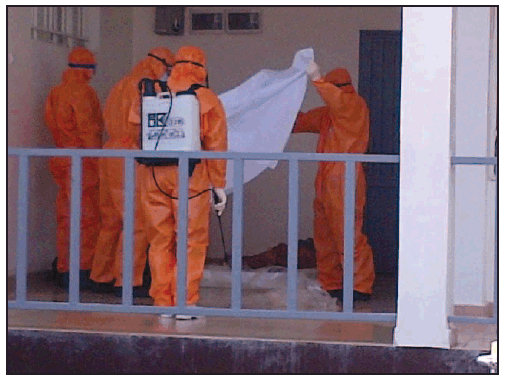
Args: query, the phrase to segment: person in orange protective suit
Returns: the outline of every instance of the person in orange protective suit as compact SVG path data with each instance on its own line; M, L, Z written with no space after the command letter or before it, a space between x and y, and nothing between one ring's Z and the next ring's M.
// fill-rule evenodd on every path
M320 77L318 65L312 62L307 70L313 84L326 105L298 115L293 129L293 133L304 132L320 133L317 148L317 153L363 153L367 150L369 139L369 111L365 101L354 89L350 75L346 69L338 68L331 71L324 77ZM315 185L314 218L314 240L316 251L318 279L322 286L331 296L342 300L344 236L345 162L319 162ZM354 274L354 286L353 299L365 301L370 297L375 276L372 250L362 229L366 192L365 174L361 163L356 163L355 227Z
M178 166L149 166L142 183L142 197L148 230L148 239L150 243L149 262L152 275L150 294L157 306L176 306L176 233L178 217ZM206 191L212 186L220 200L213 206L220 216L225 206L226 198L224 190L226 183L226 160L203 160L196 165L189 181L187 263L187 305L195 305L199 297L199 287L203 274L206 253L209 242L209 228L210 198ZM200 136L203 150L216 151L227 151L227 131L225 111L219 99L213 91L205 87L200 87L195 92L200 105ZM205 84L207 76L205 52L195 47L181 47L177 53L174 67L168 81L169 88L174 93L188 89L194 84Z
M101 158L100 163L100 206L102 222L102 226L96 246L91 276L94 291L99 293L104 292L115 292L116 296L122 296L123 237L122 233L123 225L124 201L124 160L120 158ZM151 50L132 70L113 87L107 99L104 111L105 127L109 137L104 145L105 149L139 149L140 113L140 99L139 82L144 78L159 79L169 73L174 61L174 55L168 48L159 47ZM134 225L133 270L133 296L148 297L148 289L142 288L143 278L143 272L145 267L148 245L139 196L140 180L144 177L141 173L147 169L143 166L136 164L136 193Z
M64 71L61 84L52 88L46 100L44 119L58 148L100 148L102 144L103 121L99 99L95 91L88 83L93 76L96 64L95 56L88 50L80 47L72 50L68 56L68 68ZM89 275L92 265L95 243L99 233L100 220L98 200L99 188L98 162L96 158L83 158L82 165L82 184L80 254L80 282L81 288L89 288ZM56 282L60 286L68 289L69 281L70 206L71 159L63 157L54 157L49 160L50 171L58 187L58 191L56 204L57 210L57 241Z

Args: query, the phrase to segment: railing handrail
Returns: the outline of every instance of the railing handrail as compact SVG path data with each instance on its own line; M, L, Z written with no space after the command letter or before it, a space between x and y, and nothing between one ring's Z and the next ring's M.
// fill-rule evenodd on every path
M365 154L342 154L295 152L283 152L279 153L261 152L209 151L151 151L120 149L95 149L61 148L8 148L8 155L31 156L57 156L100 157L181 157L212 159L226 159L231 160L235 159L254 160L285 160L296 159L304 161L338 161L363 162L399 163L399 155Z
M151 151L120 149L47 148L8 147L8 156L19 156L24 163L30 156L47 157L71 157L78 160L83 157L107 157L124 158L129 166L130 172L134 171L132 158L143 157L179 157L181 166L187 166L189 158L216 159L234 160L236 170L243 165L237 166L242 160L287 160L290 164L290 184L298 184L298 161L337 161L351 164L355 162L400 163L400 155L324 153L290 152L271 153L267 152L238 152L228 151L224 152L208 151ZM343 312L304 311L296 309L296 301L290 299L288 311L266 311L256 310L251 314L255 316L287 317L291 314L300 317L313 317L320 313L320 318L331 318L337 315L343 320L352 320L353 316L351 300L352 278L345 277L344 282L348 290ZM111 304L104 307L93 306L73 300L65 307L61 305L57 306L47 302L29 302L22 298L15 301L9 301L8 306L12 308L43 308L44 304L48 309L60 308L66 309L107 308ZM497 165L497 157L472 157L452 156L450 165ZM232 299L234 307L229 313L221 309L196 308L199 312L205 310L212 314L247 315L247 311L240 310L240 296L234 295ZM290 233L289 258L290 262L288 273L296 273L296 253L295 253L297 229ZM389 321L395 321L396 313L381 314L371 313L366 315L366 320ZM126 310L133 308L139 311L146 309L132 305L131 295L123 295L123 303L121 307L113 307ZM346 170L346 182L350 183L349 189L354 189L355 175L353 165ZM297 226L297 218L294 212L289 217L291 227ZM183 303L177 307L167 308L169 310L187 311L187 307ZM78 174L83 169L77 164L77 168L73 169L73 177L79 178ZM72 289L69 295L77 295L77 283L73 282ZM496 316L490 319L481 319L483 323L496 322ZM354 201L353 192L350 192L345 202ZM26 285L24 281L19 290L23 295L26 290ZM126 183L134 183L133 176L128 174ZM459 317L448 316L448 321L460 321ZM240 216L242 212L238 207L234 214ZM233 246L242 246L239 238ZM290 283L296 283L296 275L291 278ZM234 266L233 272L241 271L239 267ZM78 264L75 257L73 267L78 268ZM240 172L236 172L237 181L241 177ZM133 215L126 219L132 224ZM78 239L73 239L76 250ZM131 286L131 279L127 279L126 284ZM181 175L186 178L185 171L181 171ZM293 191L293 195L296 199L297 192ZM26 200L22 199L21 204L26 204ZM345 240L353 240L352 235ZM239 186L239 194L243 185ZM124 257L131 257L132 253ZM22 172L26 178L27 173ZM354 218L349 218L351 223ZM242 250L237 250L240 255ZM80 190L80 184L76 187ZM292 294L291 299L296 295Z
M497 161L497 157L481 157L459 156L453 156L451 159L451 164L456 165L497 165L498 159Z

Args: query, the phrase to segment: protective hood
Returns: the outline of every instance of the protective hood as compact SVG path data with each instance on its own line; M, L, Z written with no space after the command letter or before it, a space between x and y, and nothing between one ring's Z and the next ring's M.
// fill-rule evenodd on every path
M206 59L204 51L196 47L186 46L180 48L176 54L174 67L170 76L169 81L172 87L177 91L187 88L193 84L205 84L207 76Z
M81 47L76 47L69 53L68 58L68 63L69 69L66 70L63 75L63 82L89 82L91 79L93 77L96 65L96 60L92 52L85 48Z
M352 84L352 80L350 75L347 69L343 68L336 68L325 75L324 80L328 82L332 83L338 87L344 92L349 93L354 93L355 91L354 87Z
M167 48L162 47L158 47L149 51L148 55L137 64L132 71L132 75L143 76L152 79L159 79L166 73L168 68L174 64L175 58L172 52Z

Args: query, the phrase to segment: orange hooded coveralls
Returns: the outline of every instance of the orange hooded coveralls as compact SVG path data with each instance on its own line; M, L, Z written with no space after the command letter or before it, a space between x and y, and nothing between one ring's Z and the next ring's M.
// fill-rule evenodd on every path
M94 89L88 84L94 73L93 68L96 63L94 56L89 50L82 48L75 48L69 53L68 60L70 67L63 72L61 84L51 89L50 93L45 103L44 121L49 128L57 148L101 148L102 142L103 122L99 99ZM82 165L82 196L81 207L80 270L90 270L92 265L95 244L99 233L100 223L99 207L98 203L99 187L98 162L96 158L83 158ZM59 273L69 273L70 215L70 199L71 159L63 157L54 157L49 159L49 169L58 187L56 206L57 218L57 269Z
M104 111L105 127L109 137L104 145L104 149L139 149L140 119L140 100L139 81L144 78L159 79L173 65L174 59L173 53L167 48L159 47L151 50L148 55L135 66L132 71L117 83L112 89L107 99ZM90 278L94 281L100 283L111 283L115 278L115 287L122 287L123 244L124 183L124 160L120 158L100 158L100 207L102 226L96 245L92 271ZM142 212L142 206L139 200L140 182L143 177L141 173L147 169L136 163L135 206L134 228L133 271L132 286L141 286L143 272L145 267L148 244Z
M148 238L150 243L149 262L152 275L150 294L154 299L154 306L176 306L176 245L178 202L162 193L156 184L166 193L178 198L178 166L165 166L163 167L147 167L148 171L144 172L142 197L148 230ZM210 195L206 192L188 201L187 290L187 305L195 305L199 297L199 287L203 274L206 253L209 242ZM227 131L225 110L214 92L207 88L202 87L195 91L200 104L200 135L203 150L216 151L227 151ZM201 49L194 47L181 47L177 53L174 67L167 83L173 93L187 89L193 84L204 84L207 75L205 54ZM201 163L197 164L193 173L189 180L189 198L211 187L224 188L226 184L226 160L208 160L202 159Z
M369 138L369 110L363 98L357 94L351 83L351 77L346 69L338 68L328 73L324 78L316 79L313 83L326 105L300 114L292 132L311 132L320 134L317 147L317 153L364 153L367 149ZM320 162L315 183L314 218L314 242L316 250L318 279L325 290L341 290L343 281L344 224L345 176L345 163L333 162ZM363 231L363 216L366 198L366 181L362 164L357 162L356 167L354 279L354 290L366 294L371 294L375 276L372 250Z

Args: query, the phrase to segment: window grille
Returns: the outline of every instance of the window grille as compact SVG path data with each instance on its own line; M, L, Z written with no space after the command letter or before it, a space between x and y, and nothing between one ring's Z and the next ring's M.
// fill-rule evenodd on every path
M214 8L189 8L189 22L191 33L203 34L214 33L257 33L261 32L262 26L261 11L259 10L240 8Z
M86 31L85 8L81 7L33 7L32 36L33 39L70 47L83 46L90 40L86 37Z

